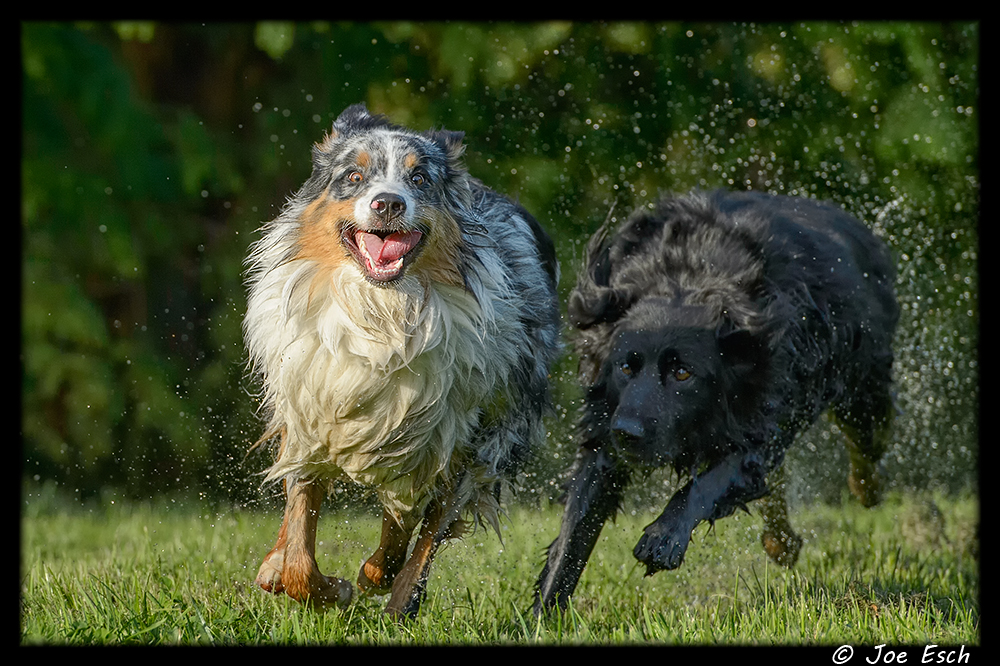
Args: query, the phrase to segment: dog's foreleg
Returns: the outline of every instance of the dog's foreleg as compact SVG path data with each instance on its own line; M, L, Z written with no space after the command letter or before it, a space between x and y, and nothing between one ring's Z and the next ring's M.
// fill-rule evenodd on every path
M361 590L368 593L383 594L390 590L394 579L401 569L405 561L409 542L413 528L412 524L408 527L401 525L391 513L384 509L382 520L382 528L380 542L377 550L363 565L359 574L357 583ZM409 522L409 515L402 519Z
M569 598L573 593L605 523L618 509L622 495L629 481L629 474L624 465L619 465L602 450L585 450L577 461L570 481L567 486L565 508L559 535L548 549L546 563L537 582L534 609L536 615L555 606L565 608Z
M353 594L353 586L349 581L321 575L315 560L316 529L318 524L318 514L325 491L319 484L307 481L294 480L286 484L286 507L284 519L275 548L265 558L256 581L263 589L275 593L281 592L301 602L309 602L319 607L347 606Z
M693 529L703 520L713 521L729 515L737 508L745 508L746 503L767 494L766 475L773 465L780 464L780 459L766 465L763 454L754 452L732 454L713 467L690 481L672 497L664 511L644 532L633 552L636 559L648 565L646 575L651 575L660 570L677 568L682 563Z

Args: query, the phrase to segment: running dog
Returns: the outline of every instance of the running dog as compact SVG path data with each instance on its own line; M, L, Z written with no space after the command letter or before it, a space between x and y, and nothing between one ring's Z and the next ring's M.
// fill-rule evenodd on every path
M789 524L780 479L768 489L767 475L779 468L795 436L829 407L848 436L850 490L868 507L879 498L878 463L884 453L886 428L894 411L891 393L892 341L898 318L893 266L886 248L864 225L839 209L810 200L754 193L715 193L663 198L654 209L638 211L613 235L607 225L590 242L588 263L569 299L569 319L579 331L577 343L581 379L588 390L579 427L581 446L567 485L561 531L547 551L547 560L537 582L535 613L567 605L605 522L615 515L634 473L670 464L688 482L671 498L662 514L645 531L632 552L649 574L680 567L696 524L719 519L763 496L763 544L771 558L790 567L795 561L802 543Z
M322 607L347 605L355 591L351 582L321 574L315 559L316 526L322 501L332 480L346 478L374 489L383 507L381 544L363 565L356 582L364 593L391 594L385 612L402 617L414 617L424 596L428 571L439 544L475 522L497 527L501 483L511 479L542 436L541 418L548 404L548 375L558 347L557 265L552 241L528 212L471 177L463 164L463 133L443 130L418 133L396 125L356 104L343 111L324 140L313 147L311 176L255 241L247 260L248 304L243 328L252 370L263 386L262 399L271 420L260 442L278 441L277 454L265 481L283 481L287 505L275 546L264 559L255 582L261 588ZM421 528L408 558L408 545L418 524Z

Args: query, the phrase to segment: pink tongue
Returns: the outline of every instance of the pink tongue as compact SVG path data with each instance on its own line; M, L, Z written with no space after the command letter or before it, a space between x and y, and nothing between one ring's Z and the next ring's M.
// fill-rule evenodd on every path
M359 247L363 246L366 250L367 255L376 263L383 264L395 261L402 257L414 248L419 241L422 235L420 231L396 232L386 237L384 241L376 235L359 230L357 234ZM359 242L363 238L364 243Z

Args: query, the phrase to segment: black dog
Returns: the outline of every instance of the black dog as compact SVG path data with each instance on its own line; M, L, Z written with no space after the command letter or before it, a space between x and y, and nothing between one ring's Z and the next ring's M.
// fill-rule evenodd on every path
M886 426L894 409L891 394L892 339L899 313L893 290L894 270L885 247L860 223L841 210L809 200L752 193L717 193L662 199L654 210L637 212L613 237L603 228L590 242L588 264L569 300L569 317L581 332L576 343L582 381L589 387L580 425L581 447L566 489L566 506L559 537L549 546L547 561L537 583L536 612L568 602L605 522L615 514L634 472L669 464L691 480L672 497L663 513L645 531L633 552L650 574L681 565L693 530L700 521L714 521L765 495L763 544L772 559L791 566L802 543L790 528L780 482L768 489L767 475L778 469L797 432L810 425L829 406L849 437L851 491L868 507L879 501L877 465L884 451Z

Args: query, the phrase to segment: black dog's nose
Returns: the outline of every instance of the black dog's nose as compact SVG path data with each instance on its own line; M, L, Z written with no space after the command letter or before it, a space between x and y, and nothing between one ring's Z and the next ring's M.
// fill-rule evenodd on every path
M403 198L397 194L385 192L376 195L372 200L370 205L374 212L380 217L386 219L390 219L403 214L406 209L406 204Z
M634 415L625 416L616 414L611 423L611 430L618 439L624 443L634 440L640 440L646 437L646 430L640 418Z

